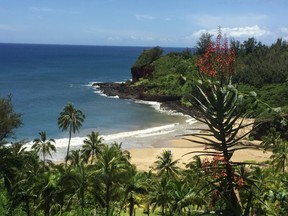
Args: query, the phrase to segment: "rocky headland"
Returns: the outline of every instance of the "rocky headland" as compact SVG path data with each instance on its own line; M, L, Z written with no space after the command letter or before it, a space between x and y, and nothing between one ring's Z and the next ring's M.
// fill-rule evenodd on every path
M105 83L97 83L93 84L93 86L100 90L103 94L113 97L117 96L121 99L129 99L136 100L151 101L160 102L161 104L161 109L168 110L170 110L178 112L194 117L198 117L200 116L198 112L192 108L181 104L180 97L172 96L158 95L154 95L146 94L145 92L145 88L141 86L135 86L130 84L129 82L125 83L103 82Z

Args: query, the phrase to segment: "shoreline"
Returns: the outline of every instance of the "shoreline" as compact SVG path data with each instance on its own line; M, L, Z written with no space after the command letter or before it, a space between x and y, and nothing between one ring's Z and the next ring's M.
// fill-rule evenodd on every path
M168 125L140 130L119 133L106 135L103 135L104 143L110 144L114 141L123 144L122 148L129 151L131 156L131 163L136 165L137 170L146 171L151 170L154 163L164 150L168 150L172 152L173 156L173 160L179 160L178 166L182 168L191 161L195 153L187 155L190 151L203 151L205 146L200 144L183 139L189 134L197 133L206 128L206 125L194 119L193 116L200 116L192 110L187 111L180 104L180 101L145 101L143 97L139 94L139 90L140 89L126 92L125 84L121 83L94 83L93 85L99 93L109 97L123 99L130 99L137 103L155 103L157 102L161 104L160 109L168 113L178 113L187 116L187 121L180 123L176 123ZM237 162L249 161L256 162L256 163L265 161L269 159L271 152L263 153L263 150L255 148L236 151L231 160ZM75 137L71 139L75 141L76 145L71 144L71 150L80 148L83 144L83 137ZM63 143L60 144L60 150L57 146L57 153L59 154L58 148L65 156L67 144L66 145L67 138L62 139ZM52 159L56 162L60 162L64 160L62 158L54 158L54 154ZM256 140L252 142L255 146L259 145L260 141ZM246 119L247 123L251 123L251 119ZM245 142L251 142L246 139ZM159 109L158 104L156 109Z
M184 115L187 115L193 118L194 117L199 117L200 115L198 112L190 107L189 108L181 104L180 98L179 97L158 95L156 96L152 95L148 95L143 92L146 90L141 87L137 86L132 86L125 83L109 82L96 82L98 83L93 83L92 86L98 90L103 94L109 97L114 98L124 99L128 99L136 101L144 101L157 102L161 103L160 108L163 110L171 111L180 113Z
M196 155L195 153L187 155L191 151L204 151L204 145L186 140L180 137L168 135L165 134L160 137L152 137L151 144L137 148L127 148L131 155L131 163L135 164L138 170L149 171L152 167L158 156L165 150L170 150L173 155L173 160L179 160L179 166L185 169L185 165L190 162L192 158ZM121 83L97 83L92 85L100 90L104 94L110 97L116 97L122 99L126 99L150 101L151 97L142 94L143 90L138 87L131 87L127 88L127 84ZM192 118L201 116L194 110L183 106L179 100L172 100L176 98L165 98L160 96L158 97L153 97L153 101L162 103L161 104L160 108L167 111L177 112ZM257 163L268 160L271 155L271 152L264 153L263 150L255 148L236 151L231 160L237 162L252 161ZM190 130L189 134L194 132L193 131L207 127L202 123L195 121L190 125L186 121L186 127L181 128L181 133L177 135L186 135L185 130ZM251 143L256 146L260 144L261 141L256 140ZM247 123L252 122L248 118ZM251 142L246 140L245 140L245 142Z

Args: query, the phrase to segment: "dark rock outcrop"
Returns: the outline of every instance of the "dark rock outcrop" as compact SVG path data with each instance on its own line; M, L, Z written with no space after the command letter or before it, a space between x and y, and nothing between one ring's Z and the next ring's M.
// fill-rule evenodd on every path
M173 101L180 100L181 98L177 96L156 95L152 95L148 94L145 93L145 88L141 86L135 86L124 83L116 83L109 82L105 83L98 83L93 86L98 86L98 87L105 95L110 96L119 96L119 98L124 99L132 99L137 100L154 101L160 102Z
M138 67L132 67L131 70L132 78L132 82L136 82L140 80L138 79L144 78L146 79L152 76L154 69L155 68L151 65L144 65L146 66Z
M180 97L174 96L157 95L153 95L145 94L145 88L140 86L133 86L129 84L125 83L116 83L109 82L105 83L97 83L93 86L97 86L102 92L108 96L117 96L121 99L143 100L148 101L154 101L161 102L161 106L162 108L167 110L171 110L192 116L196 117L196 116L200 117L200 113L193 109L193 108L185 106L186 105L181 104Z

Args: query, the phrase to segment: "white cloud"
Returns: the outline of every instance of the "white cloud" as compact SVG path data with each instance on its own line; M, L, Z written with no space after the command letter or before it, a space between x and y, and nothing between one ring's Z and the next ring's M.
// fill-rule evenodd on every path
M196 15L191 15L187 16L187 19L194 24L201 27L202 28L206 28L210 29L211 28L215 28L215 26L229 26L227 27L236 26L248 26L252 24L253 25L263 25L267 22L268 18L266 15L260 14L243 14L239 15L235 14L227 15L222 15L220 16L216 15L198 14L194 14Z
M154 20L157 18L153 16L148 14L138 14L134 16L136 17L136 19L140 21L149 20Z
M238 38L239 37L243 38L244 37L259 37L268 36L272 34L270 31L264 28L261 28L257 25L253 25L255 26L249 26L237 28L223 28L223 33L227 34L227 36Z
M255 26L238 27L232 28L221 28L221 32L227 36L228 37L237 38L262 37L268 36L272 34L270 31L264 28L261 28L257 25L253 25ZM215 36L216 35L218 34L218 29L202 29L192 33L190 36L186 37L186 39L193 39L198 38L204 33L209 33Z

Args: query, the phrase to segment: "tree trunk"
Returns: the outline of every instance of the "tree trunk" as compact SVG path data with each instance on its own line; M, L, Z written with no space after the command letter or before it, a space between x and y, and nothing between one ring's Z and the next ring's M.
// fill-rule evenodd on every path
M80 191L81 195L81 206L82 216L84 216L84 188L81 188L81 193Z
M161 207L161 215L164 216L164 204L162 204Z
M231 206L226 206L226 210L233 212L233 216L240 216L242 213L242 209L240 205L239 201L235 193L233 185L232 176L232 170L231 166L229 162L227 162L226 166L226 170L227 174L226 179L228 183L227 194L226 193L226 198L231 204Z
M131 193L129 200L129 215L132 216L133 216L134 209L135 201L132 194Z
M109 216L110 206L110 188L108 183L106 186L106 193L105 197L106 205L106 216Z
M65 167L67 167L67 162L70 149L70 145L72 133L72 126L70 126L69 133L69 139L68 143L67 152L65 160Z
M25 200L25 205L27 216L30 216L31 215L30 208L30 204L29 199L27 196Z
M221 145L223 150L222 150L224 158L226 175L227 187L226 191L224 195L226 200L226 210L231 211L231 214L233 214L233 216L240 216L242 213L242 209L240 205L239 201L235 193L233 183L233 173L232 168L230 162L230 157L226 141L225 129L223 125L224 120L222 115L221 120L219 126L219 130L221 138ZM220 100L223 101L225 100Z
M45 204L44 215L46 216L50 216L50 198L48 195L48 200L45 200Z

